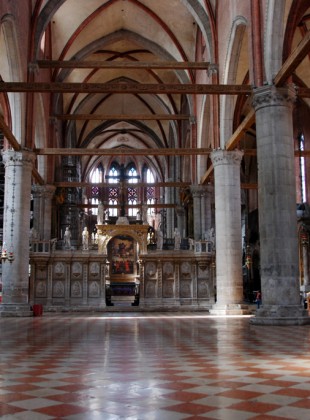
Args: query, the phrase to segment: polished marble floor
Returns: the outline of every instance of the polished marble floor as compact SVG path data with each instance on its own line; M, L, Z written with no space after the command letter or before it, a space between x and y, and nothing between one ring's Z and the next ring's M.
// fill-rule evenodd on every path
M201 313L188 314L162 313L121 313L45 315L32 318L0 318L0 419L23 419L36 420L53 419L90 420L95 419L114 420L118 419L139 420L223 419L228 420L265 419L310 419L310 326L281 327L257 326L249 325L249 317L215 317Z

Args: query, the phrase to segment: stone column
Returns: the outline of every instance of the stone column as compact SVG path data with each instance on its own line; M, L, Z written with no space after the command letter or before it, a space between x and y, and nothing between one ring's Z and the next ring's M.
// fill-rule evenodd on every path
M166 234L167 238L171 238L173 237L174 227L174 210L169 208L167 208L166 217ZM165 198L164 202L167 203L171 204L173 201L172 188L170 187L166 187L165 190ZM169 179L168 178L168 182L170 182L173 180Z
M205 233L207 229L206 226L206 199L207 191L205 186L202 186L201 195L201 204L200 208L201 212L200 218L201 222L201 239L205 239Z
M213 187L210 185L209 184L206 188L205 197L205 205L206 225L206 231L210 230L210 229L212 226L212 205Z
M51 229L52 207L52 199L56 188L52 185L32 185L32 193L34 202L33 215L33 226L35 230L38 235L37 240L51 240Z
M201 238L202 233L201 218L201 198L202 186L198 185L191 185L191 190L193 198L193 208L194 236L194 240L198 242Z
M264 86L255 90L253 104L256 114L258 177L258 201L260 234L262 307L257 311L256 317L252 321L256 324L286 325L303 324L310 321L305 310L301 309L298 270L298 247L296 205L296 198L292 109L295 98L295 92L288 88L277 88L273 86Z
M31 188L31 174L35 157L33 153L26 151L18 151L8 150L3 153L3 160L5 164L5 191L4 210L3 241L6 245L9 253L11 249L15 258L12 262L6 261L2 263L3 298L0 313L1 316L28 316L32 315L29 304L29 231Z
M43 240L50 240L51 238L51 233L52 211L52 199L53 199L56 187L52 185L45 185L44 187L44 191L43 195L44 199L44 208L43 229Z
M303 266L303 277L304 281L303 286L304 284L305 289L307 289L309 285L309 281L308 266L308 252L307 245L303 245L302 248Z
M176 209L177 221L177 226L179 230L182 239L183 238L185 237L185 211L183 207L182 206L178 206Z
M42 240L43 236L43 225L42 221L44 213L43 199L43 195L42 195L44 186L39 185L33 185L31 190L33 198L33 235L32 239Z
M214 168L215 190L215 213L216 235L216 275L217 301L210 312L214 314L225 314L229 315L238 314L245 314L248 310L247 306L242 304L243 300L242 256L241 212L240 171L240 166L243 155L242 151L227 151L219 149L211 153L211 158Z

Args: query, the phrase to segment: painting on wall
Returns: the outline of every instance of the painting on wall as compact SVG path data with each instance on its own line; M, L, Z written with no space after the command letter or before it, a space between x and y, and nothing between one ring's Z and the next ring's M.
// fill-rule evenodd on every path
M135 242L133 238L129 236L120 235L112 238L109 243L109 252L111 264L111 275L131 275L135 274L136 261L135 250Z

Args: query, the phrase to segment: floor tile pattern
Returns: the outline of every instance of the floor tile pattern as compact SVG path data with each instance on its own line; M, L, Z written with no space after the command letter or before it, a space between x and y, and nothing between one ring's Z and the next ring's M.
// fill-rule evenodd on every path
M257 420L310 419L310 326L254 326L249 323L249 317L213 317L205 314L145 313L135 313L72 314L54 315L46 314L42 317L26 318L0 318L0 419L42 420L51 419L90 420L94 419L115 420L119 419L138 420L192 420L197 419L242 420L253 419Z

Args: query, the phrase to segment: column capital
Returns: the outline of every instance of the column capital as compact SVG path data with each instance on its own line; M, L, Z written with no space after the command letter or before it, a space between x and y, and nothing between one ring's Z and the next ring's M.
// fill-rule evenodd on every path
M183 216L185 214L185 210L183 206L177 206L176 209L176 214L179 216Z
M3 160L5 164L5 168L6 167L24 164L32 167L35 161L36 157L35 153L25 150L16 151L14 150L6 150L2 152L2 154Z
M44 193L44 198L51 199L53 198L56 188L55 186L50 184L46 184L45 186L44 184L44 190L43 195Z
M276 106L283 106L292 107L296 99L296 92L294 88L290 87L281 87L279 88L273 85L271 86L265 86L254 89L254 95L252 105L256 111L260 109L265 107Z
M190 188L190 190L193 196L196 197L200 197L203 192L204 192L205 188L205 186L201 185L191 185Z
M44 191L44 186L40 185L32 185L31 190L31 192L33 196L39 198L37 197L41 197Z
M52 199L56 189L57 188L53 185L47 184L49 185L38 185L36 184L31 186L31 191L34 197L40 197Z
M221 149L217 149L219 150L214 150L210 155L210 157L214 166L214 167L222 165L235 165L240 166L241 162L244 152L240 150L229 151Z

